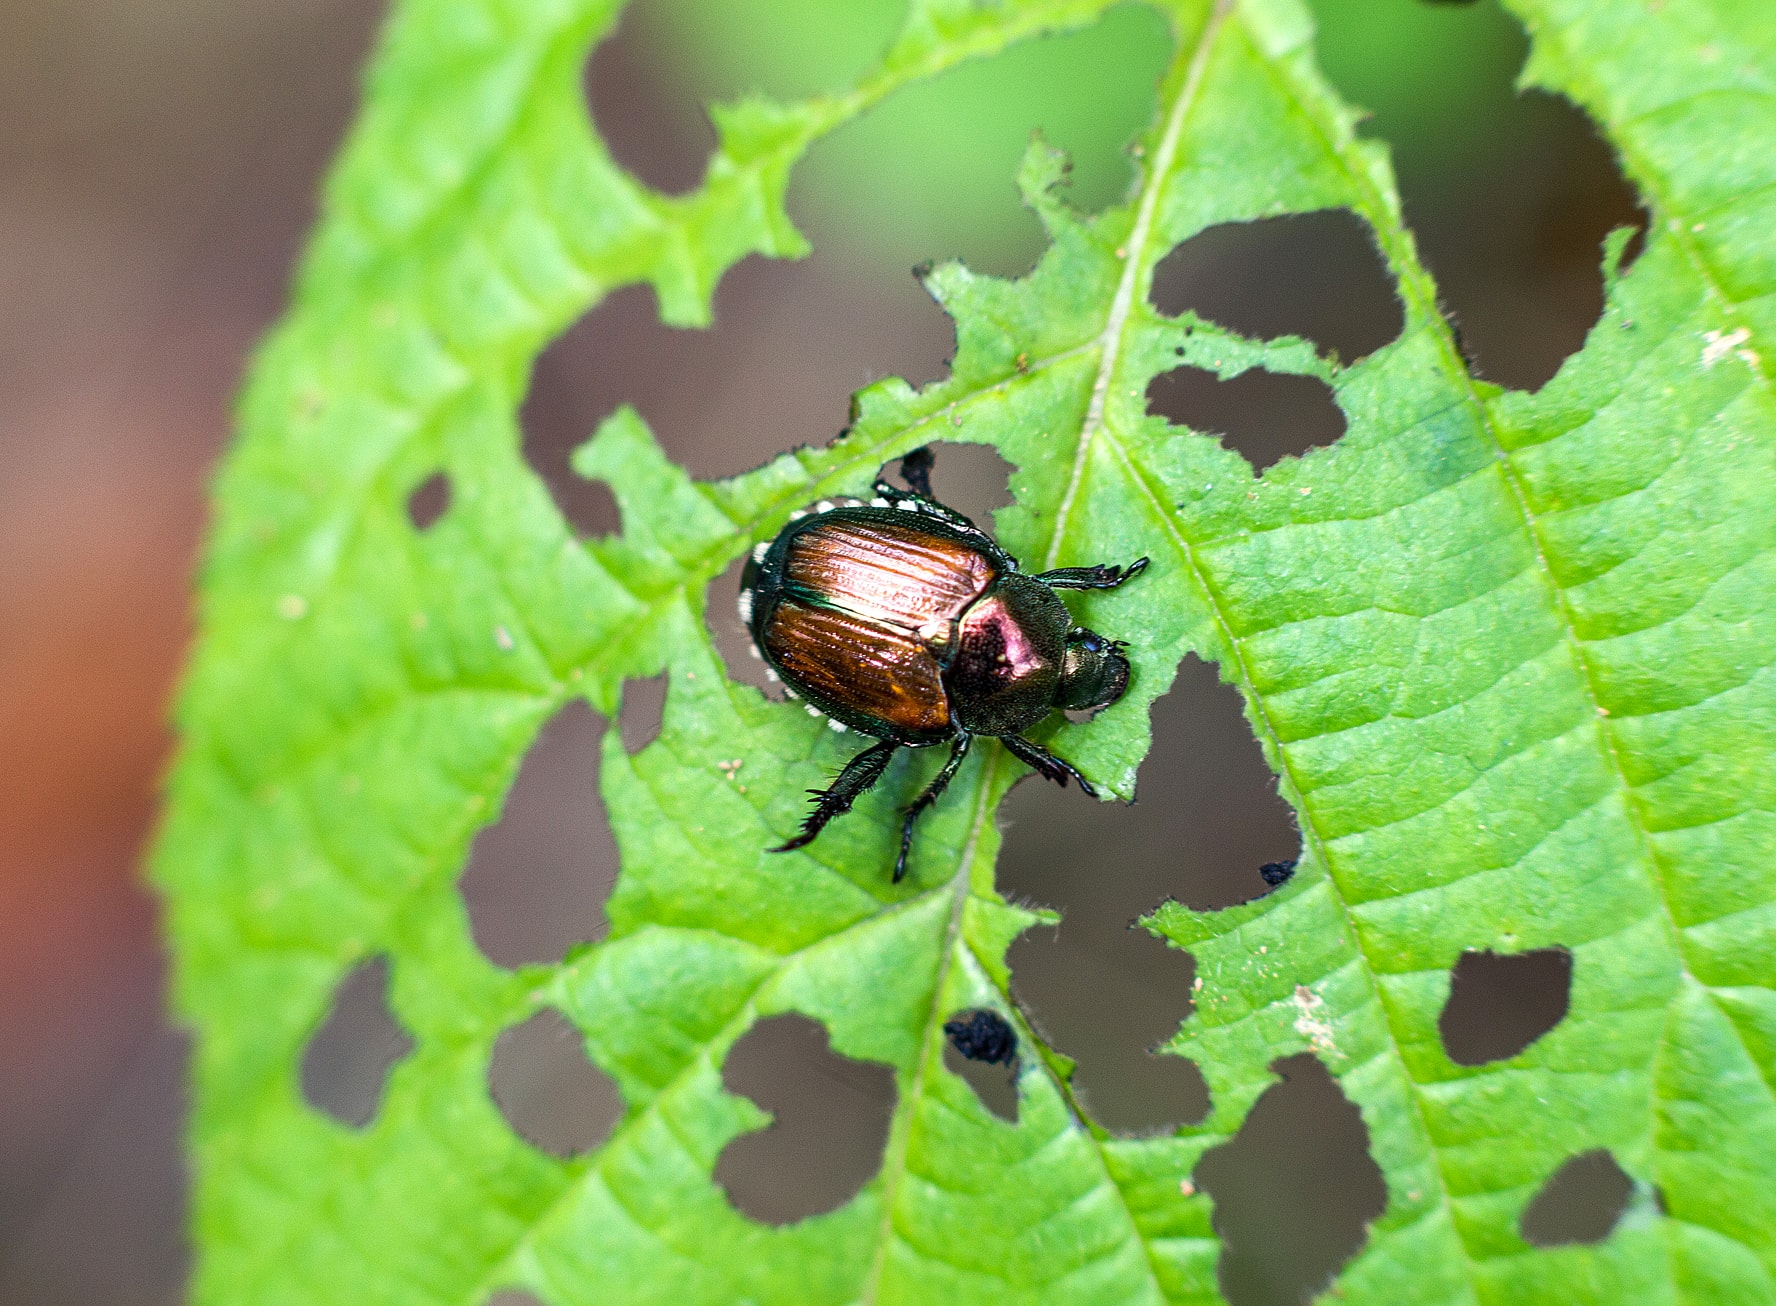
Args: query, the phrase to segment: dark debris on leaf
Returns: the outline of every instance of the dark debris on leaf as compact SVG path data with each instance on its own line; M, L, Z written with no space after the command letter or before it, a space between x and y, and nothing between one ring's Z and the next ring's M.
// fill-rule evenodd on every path
M1017 1055L1017 1038L1015 1032L1000 1014L987 1008L959 1012L944 1024L944 1031L953 1046L965 1058L990 1064L1009 1064Z
M1281 861L1266 863L1259 868L1259 873L1265 884L1273 889L1277 888L1285 884L1293 877L1298 863L1298 859L1288 859Z

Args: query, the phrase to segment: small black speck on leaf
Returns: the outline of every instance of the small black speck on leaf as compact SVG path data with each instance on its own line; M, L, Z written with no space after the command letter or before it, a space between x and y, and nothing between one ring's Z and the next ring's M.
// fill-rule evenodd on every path
M1017 1036L1002 1016L992 1010L976 1009L958 1013L945 1023L944 1032L958 1052L967 1059L992 1064L1008 1064L1014 1059L1017 1049Z
M1268 863L1260 866L1259 873L1266 884L1272 888L1280 887L1293 877L1297 864L1296 858L1290 860Z

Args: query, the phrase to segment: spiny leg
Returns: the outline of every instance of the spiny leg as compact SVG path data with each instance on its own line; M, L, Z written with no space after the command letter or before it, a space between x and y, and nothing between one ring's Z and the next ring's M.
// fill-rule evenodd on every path
M1091 590L1103 590L1112 589L1142 573L1148 567L1150 558L1143 556L1125 568L1104 564L1088 567L1062 568L1039 574L1034 578L1056 589Z
M964 733L956 737L950 756L927 788L905 811L900 851L894 870L893 880L896 884L904 878L912 840L914 824L922 813L939 798L960 767L969 750L972 736Z
M929 446L922 446L907 453L901 460L900 471L902 477L915 493L929 500L935 499L930 482L930 476L934 461L934 454Z
M849 811L854 801L880 780L899 744L891 740L884 740L856 755L842 770L828 789L807 791L815 797L815 809L805 818L800 832L788 842L769 851L779 853L799 849L812 842L830 820Z
M874 483L873 494L881 502L875 505L912 509L938 519L971 537L984 551L994 555L1003 554L996 542L969 518L935 499L929 481L932 460L928 446L913 451L902 460L902 473L911 487L907 490L891 484L879 476Z
M929 446L922 446L911 451L901 459L900 472L910 488L902 488L888 482L882 474L878 475L873 486L874 494L896 506L904 502L922 501L932 506L937 506L930 485L930 473L935 459Z
M1005 736L1000 741L1013 755L1034 769L1044 778L1064 787L1070 777L1087 796L1096 797L1098 792L1076 768L1039 745L1017 736Z

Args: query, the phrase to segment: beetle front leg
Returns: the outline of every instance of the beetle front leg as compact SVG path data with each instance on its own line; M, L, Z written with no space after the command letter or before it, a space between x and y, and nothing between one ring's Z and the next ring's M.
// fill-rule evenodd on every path
M855 800L880 780L899 744L891 740L885 740L858 754L845 766L828 789L807 791L815 797L815 808L805 819L799 834L784 844L768 851L779 853L800 849L813 841L830 820L849 811Z
M939 798L960 767L969 750L972 736L965 733L957 735L950 756L927 788L907 809L904 818L901 845L892 880L898 884L905 876L915 823L921 814Z
M1034 769L1044 778L1064 787L1070 777L1087 796L1096 797L1098 792L1076 768L1039 745L1017 736L1005 736L1000 740L1013 755Z
M1150 558L1143 556L1125 568L1104 564L1088 567L1062 568L1039 574L1033 578L1057 589L1090 590L1112 590L1143 572L1149 564Z

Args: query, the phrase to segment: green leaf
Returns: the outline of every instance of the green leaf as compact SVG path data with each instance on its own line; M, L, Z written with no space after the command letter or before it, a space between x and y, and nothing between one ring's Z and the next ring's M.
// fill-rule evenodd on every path
M893 380L861 392L848 434L724 483L695 483L663 456L637 414L618 412L574 461L617 493L622 535L578 544L519 455L514 410L541 344L608 291L646 281L670 323L705 322L714 283L741 256L803 251L781 203L791 166L810 143L915 80L1102 13L1086 0L979 6L924 0L856 89L788 105L753 99L716 112L722 145L698 191L666 199L616 169L584 118L577 73L615 8L587 0L407 0L396 8L286 320L257 360L217 492L198 643L178 710L183 743L154 860L176 956L176 1005L198 1032L192 1131L198 1302L478 1302L518 1284L553 1302L1218 1301L1210 1201L1187 1181L1199 1157L1234 1133L1286 1054L1316 1054L1363 1113L1389 1202L1334 1289L1347 1302L1776 1301L1776 508L1776 295L1776 15L1760 0L1513 0L1533 37L1528 77L1591 111L1654 210L1645 252L1619 274L1587 346L1538 394L1504 393L1469 376L1402 220L1387 160L1314 69L1309 21L1295 0L1159 4L1177 35L1129 203L1086 218L1063 202L1060 158L1034 147L1020 182L1053 243L1028 277L1007 282L944 265L927 279L958 327L951 377L919 392ZM1009 996L1004 949L1036 917L994 891L995 806L1023 769L996 745L981 746L923 829L908 882L888 883L893 784L798 855L765 856L855 743L725 677L701 618L708 582L811 498L862 490L884 460L936 438L994 444L1016 467L998 535L1032 566L1154 558L1137 588L1081 600L1075 613L1135 646L1132 692L1092 723L1057 727L1060 750L1116 794L1132 794L1152 703L1188 651L1213 659L1236 688L1304 835L1296 878L1264 900L1212 914L1168 904L1149 925L1196 956L1202 988L1171 1050L1198 1060L1213 1093L1209 1119L1164 1138L1114 1139L1081 1115L1065 1073ZM601 785L623 860L607 939L552 965L504 972L475 950L454 879L544 720L576 696L613 715L626 679L667 672L661 736L632 756L607 733ZM721 1058L756 1019L793 1010L823 1021L838 1052L894 1067L899 1097L880 1174L834 1213L776 1229L742 1217L710 1177L725 1144L766 1118L722 1086ZM1210 224L1345 206L1369 222L1405 309L1400 339L1347 366L1298 341L1245 341L1204 320L1158 316L1145 295L1157 259ZM1237 454L1144 412L1149 378L1178 364L1314 374L1332 385L1349 427L1339 443L1256 475ZM561 1162L518 1139L488 1100L486 1070L499 1031L552 1004L571 1015L628 1109L602 1148ZM303 1103L296 1066L342 975L371 954L392 958L391 1006L414 1040L369 1128L348 1131ZM1435 1028L1459 954L1557 946L1574 954L1571 1013L1518 1057L1476 1068L1450 1062ZM1567 1157L1607 1147L1638 1185L1627 1213L1602 1243L1542 1250L1519 1236L1522 1209ZM944 1017L978 1005L1003 1010L1024 1044L1017 1124L994 1117L942 1063ZM406 494L440 468L453 482L452 508L422 535L405 518Z

